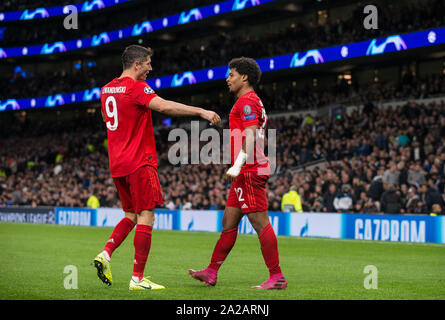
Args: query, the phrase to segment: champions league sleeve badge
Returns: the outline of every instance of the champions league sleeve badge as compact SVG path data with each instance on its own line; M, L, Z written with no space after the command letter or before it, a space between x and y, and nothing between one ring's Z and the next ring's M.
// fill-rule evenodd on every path
M256 118L256 116L255 114L251 114L251 107L249 105L245 105L243 109L244 115L242 118L243 121L251 120Z
M153 94L154 92L154 90L147 86L147 87L144 88L144 92L147 94Z

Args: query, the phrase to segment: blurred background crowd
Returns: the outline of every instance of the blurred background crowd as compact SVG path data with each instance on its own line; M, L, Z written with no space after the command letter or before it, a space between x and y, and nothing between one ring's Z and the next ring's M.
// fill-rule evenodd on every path
M224 65L233 57L244 55L257 59L304 51L366 40L372 38L383 37L387 35L438 27L445 25L445 3L441 0L426 0L419 2L379 2L379 29L369 30L358 28L363 22L363 3L355 3L354 10L345 17L327 17L322 25L316 21L318 17L311 18L305 23L297 20L289 24L277 24L260 33L242 32L227 32L223 31L203 37L199 40L185 42L181 41L177 44L163 43L156 47L153 59L153 71L150 77L156 77L194 70ZM79 67L77 62L69 68L50 68L37 72L31 67L12 70L0 76L0 96L11 98L37 97L82 90L101 86L120 74L121 68L120 64L112 64L98 59L92 63L87 63ZM6 28L1 46L8 47L45 43L88 37L102 32L105 24L108 31L168 15L194 6L198 7L215 2L210 0L192 1L172 1L150 3L150 6L142 6L136 10L123 10L120 14L120 19L108 19L106 15L98 16L93 20L86 18L85 23L78 21L83 26L77 30L68 30L56 28L57 21L41 24L36 28L25 28L21 25ZM417 85L429 86L436 79L426 80ZM331 99L336 95L326 93ZM19 88L27 87L26 93ZM429 89L418 87L419 91ZM356 95L358 89L352 88ZM394 90L392 87L385 90Z
M270 211L443 214L445 205L445 52L443 46L435 45L423 50L402 52L346 62L328 63L264 75L257 92L264 104L268 115L267 129L276 129L275 170L268 181L267 194ZM244 13L228 13L220 19L208 20L138 36L127 41L52 55L0 60L0 100L46 96L101 87L121 73L120 54L126 45L136 43L154 48L152 77L224 65L233 57L248 56L256 59L287 54L445 26L445 2L441 0L374 1L378 8L379 28L370 30L363 28L363 7L368 3L345 0L318 1L308 0L292 1L276 0L276 4L260 6ZM94 101L50 109L0 112L0 206L122 207L108 168L106 129L100 115L100 103ZM83 38L219 2L208 0L170 0L150 2L136 0L79 16L79 29L67 30L61 27L63 17L26 21L0 22L0 43L2 48L17 47ZM153 112L158 158L158 173L164 197L164 209L224 209L230 185L224 179L228 164L170 164L167 153L173 142L167 140L170 129L181 126L193 119L168 119ZM228 127L227 116L234 102L223 82L214 81L206 86L194 85L157 92L161 97L214 110L226 120L220 130ZM83 1L50 1L8 0L0 3L0 12L78 3Z
M306 212L433 213L440 214L444 207L445 163L445 101L428 105L414 103L382 109L369 105L362 111L354 111L339 118L324 121L307 115L273 118L268 121L268 129L277 129L276 170L267 184L269 210L281 212L283 196L291 190L298 193L301 210ZM121 205L108 170L106 131L98 116L65 121L52 127L29 126L25 132L19 130L8 139L0 139L0 205L59 206L85 207L91 195L97 197L102 207L117 207ZM223 178L228 166L223 164L173 165L168 161L168 150L172 143L167 140L168 129L158 125L156 133L159 167L158 171L164 197L164 207L171 209L224 209L228 191L228 183ZM12 132L17 124L12 124L6 129Z

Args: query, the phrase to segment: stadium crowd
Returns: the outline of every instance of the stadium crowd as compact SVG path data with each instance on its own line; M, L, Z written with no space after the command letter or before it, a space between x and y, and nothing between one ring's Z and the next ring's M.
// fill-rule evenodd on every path
M258 92L265 104L269 106L272 112L294 111L308 109L315 109L323 105L336 103L361 104L370 101L379 102L396 99L415 99L432 97L445 93L445 74L432 74L423 76L415 75L405 66L407 70L402 78L398 81L385 82L372 80L365 85L360 86L353 80L350 86L344 79L338 82L334 82L327 87L308 87L299 90L289 85L278 94L270 85L263 85ZM71 78L62 70L54 72L48 81L58 83L52 87L47 87L47 82L37 78L26 79L19 76L11 83L5 79L0 80L0 95L7 96L18 96L24 91L20 89L25 86L31 90L41 90L50 95L60 92L65 86L69 86L73 92L84 88L82 77ZM90 88L99 85L93 76L89 78ZM87 74L91 75L97 72L92 68ZM221 108L218 100L215 105L216 109ZM106 82L105 78L101 85Z
M301 202L301 211L312 212L418 213L443 213L445 196L445 101L426 105L412 102L396 108L377 109L372 103L366 104L362 112L357 111L329 120L323 120L306 115L268 119L268 127L277 129L276 171L266 186L270 211L282 211L282 197L290 191L298 192ZM121 207L120 203L108 169L105 128L99 117L90 117L49 125L10 124L4 127L3 137L0 141L0 206L22 205L31 206L52 206L85 207L93 195L103 207ZM158 173L163 192L165 209L224 209L229 187L223 177L229 166L212 164L186 165L171 165L168 160L168 149L172 142L167 142L168 128L156 125L156 133L159 168ZM307 167L318 160L322 164L318 167Z
M153 60L153 71L150 77L155 77L226 64L233 56L248 56L254 58L260 58L305 51L310 49L354 42L397 33L408 32L445 25L445 5L443 1L437 0L427 0L428 5L424 3L415 5L401 2L396 5L384 5L379 12L380 18L380 27L376 30L369 30L355 27L362 24L363 12L362 4L358 3L354 12L349 19L328 19L326 24L319 26L313 18L308 24L298 23L293 23L289 26L269 29L256 36L244 33L239 34L223 32L216 34L210 39L205 39L201 45L192 41L179 45L156 48ZM24 79L21 73L13 72L3 75L0 79L0 95L9 98L23 98L23 92L17 89L21 85L28 84L27 97L35 97L88 89L103 85L120 72L120 65L112 66L98 62L96 67L90 68L85 61L79 69L73 68L64 68L53 71L35 73L31 70L27 70L28 76ZM17 39L17 32L12 32L12 38ZM5 42L9 36L5 31ZM42 28L33 28L37 32ZM243 42L242 46L236 45ZM106 23L111 22L107 18ZM29 31L24 34L29 35Z
M277 130L277 170L266 185L270 211L281 211L285 195L298 195L294 210L307 212L430 213L443 214L445 201L445 102L430 104L408 103L401 107L380 110L373 105L386 100L411 100L431 97L445 93L445 74L433 74L423 77L412 73L407 69L400 81L387 83L375 82L360 86L353 80L351 86L344 80L329 87L312 87L299 90L289 85L276 89L267 84L257 90L269 113L302 110L314 110L329 104L365 105L364 110L328 120L306 116L269 118L267 128ZM95 117L82 117L61 122L3 123L0 129L0 206L59 206L78 207L93 206L98 203L103 207L121 207L115 187L109 174L105 128L97 112ZM363 6L360 2L349 19L328 19L325 24L317 24L315 17L308 24L294 23L284 28L272 28L258 36L244 33L219 33L201 44L196 42L156 49L151 77L225 64L231 57L243 55L259 58L362 40L445 25L445 3L440 0L427 0L416 4L401 2L394 4L379 3L379 30L369 30L355 27L362 24ZM228 165L171 165L168 160L168 130L155 118L160 181L164 195L164 207L171 209L224 209L229 184L223 178ZM0 96L10 98L41 96L102 86L121 71L121 65L84 65L68 70L61 68L46 74L16 72L0 76ZM189 8L215 2L210 0L190 1L156 2L155 7L142 8L131 22L143 21ZM45 28L34 28L33 32L15 31L16 26L6 27L4 44L20 41L37 43L60 40L60 33L47 32ZM41 2L22 0L7 0L0 5L0 11L15 8L23 9ZM103 31L99 20L78 31L86 36ZM107 19L107 26L112 29L129 20L123 19ZM227 106L219 101L212 108L224 116ZM60 0L53 5L74 3Z
M13 11L30 9L44 7L48 6L48 2L43 0L36 0L38 1L30 0L5 0L0 5L0 12L6 12ZM66 5L71 3L72 4L83 2L82 0L71 0L73 1L65 0L51 0L52 6Z
M12 23L5 25L4 36L4 47L11 47L29 45L33 45L78 39L88 37L105 32L111 31L131 26L133 24L149 21L185 11L195 7L201 7L215 2L215 0L180 0L152 1L148 4L145 0L128 1L123 5L111 6L104 11L97 11L89 15L78 15L78 29L65 29L63 26L63 19L67 16L61 15L54 18L43 21L40 19L33 21L29 21L25 24ZM8 0L0 5L0 12L14 11L38 8L47 8L58 6L88 2L91 4L92 1L83 0L67 1L14 1ZM39 28L34 27L36 23L39 24ZM98 9L98 4L92 7Z
M296 23L285 29L268 32L260 38L250 37L243 37L248 49L254 53L269 54L275 50L287 50L282 53L307 50L314 47L321 47L341 43L360 41L372 37L384 36L390 33L402 33L445 25L445 6L442 0L422 0L424 1L389 3L385 1L375 1L379 14L379 28L372 31L357 27L363 24L363 9L365 5L361 2L357 2L351 15L345 19L335 18L328 18L324 23L318 23L316 13L320 8L312 7L314 3L308 2L309 7L304 12L313 12L313 16L307 25ZM164 17L169 15L219 2L214 0L170 0L161 2L153 2L148 6L137 2L123 7L105 16L95 15L94 20L85 19L78 30L66 30L60 27L59 21L47 21L38 28L34 27L8 25L4 33L5 46L18 46L69 40L91 36L99 33L129 26L128 20L138 23ZM23 6L13 2L19 2L9 0L0 5L0 12L20 10L35 6L40 2L42 7L49 7L41 1L22 1L29 3ZM208 48L215 53L231 53L222 50L221 41L225 42L229 39L232 44L236 39L216 38ZM52 2L51 6L82 2L84 1L58 1L59 3ZM174 54L183 54L185 59L190 52L174 52ZM278 38L280 46L275 47ZM290 37L295 41L287 41ZM189 66L189 61L184 62Z

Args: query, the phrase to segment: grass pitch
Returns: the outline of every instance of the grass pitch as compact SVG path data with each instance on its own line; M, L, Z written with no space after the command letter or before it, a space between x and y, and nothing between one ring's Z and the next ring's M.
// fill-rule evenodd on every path
M70 300L139 300L288 300L389 299L393 300L410 299L445 299L445 245L306 238L278 237L281 267L289 283L287 289L282 291L258 291L250 288L268 279L268 272L261 254L258 238L253 235L239 235L235 246L220 270L216 287L209 287L189 277L188 268L199 269L207 266L214 246L220 234L215 233L184 232L154 230L151 249L145 275L151 275L154 282L164 285L167 289L156 291L132 292L127 289L132 271L134 230L114 253L111 262L113 285L109 288L96 277L96 270L91 264L93 259L103 248L112 231L112 228L81 227L4 223L0 223L0 300L32 300L36 299L51 300L55 299ZM365 278L369 275L363 271L368 264L377 267L377 289L364 289ZM65 266L75 266L77 270L77 289L66 289L63 284L74 276L73 271Z

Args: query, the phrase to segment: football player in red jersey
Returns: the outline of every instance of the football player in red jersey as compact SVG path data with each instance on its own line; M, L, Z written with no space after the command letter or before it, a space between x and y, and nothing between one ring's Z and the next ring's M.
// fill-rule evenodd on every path
M230 72L226 81L230 92L234 93L237 99L230 113L229 118L231 153L231 161L232 165L226 174L226 178L232 181L225 210L223 216L223 230L213 252L210 263L205 270L189 270L189 274L195 279L202 281L208 285L215 286L217 279L217 272L234 245L237 237L239 223L245 213L259 237L262 254L270 275L269 279L260 285L253 287L255 289L285 289L287 284L280 267L276 235L270 223L268 213L268 202L266 194L266 184L270 174L269 160L264 154L264 136L267 119L265 108L253 88L260 80L261 72L257 63L251 58L242 57L233 59L229 62Z
M122 205L125 216L115 227L102 252L97 255L94 261L98 276L104 283L111 285L112 281L110 265L110 259L113 252L122 242L136 224L134 240L135 253L134 257L133 274L129 287L130 290L163 289L163 286L153 283L143 275L151 244L152 230L154 222L154 208L163 203L161 189L157 173L157 159L151 112L153 110L172 116L198 116L209 121L212 125L220 123L220 117L214 112L163 99L156 94L145 81L148 74L152 69L151 63L152 49L136 45L130 45L124 51L122 57L123 71L120 77L113 80L104 86L101 90L101 101L102 115L107 129L109 162L110 172L116 186Z

